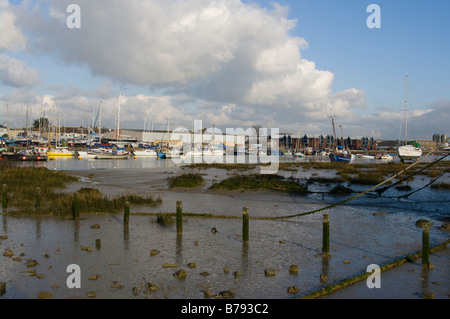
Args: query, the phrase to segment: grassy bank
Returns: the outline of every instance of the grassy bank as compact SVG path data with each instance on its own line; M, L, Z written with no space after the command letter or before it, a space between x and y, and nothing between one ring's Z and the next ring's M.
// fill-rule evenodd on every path
M277 175L271 175L252 174L248 175L236 175L226 179L218 183L214 183L210 188L212 190L251 190L249 191L268 190L281 191L299 194L304 194L308 193L308 189L300 185L295 180L287 179L287 181L284 177Z
M51 171L45 168L19 167L7 165L0 165L0 185L6 184L7 190L7 213L17 215L72 217L72 207L75 195L77 197L81 213L110 213L123 209L126 201L136 205L148 205L155 206L161 204L161 199L153 199L151 195L143 196L132 194L113 196L104 196L99 190L88 188L83 188L72 194L62 193L57 192L58 189L63 189L67 184L78 181L78 178L66 174L60 171Z
M169 187L172 188L194 188L199 187L203 184L204 180L201 174L193 172L188 172L190 173L182 173L176 176L172 177L169 178Z

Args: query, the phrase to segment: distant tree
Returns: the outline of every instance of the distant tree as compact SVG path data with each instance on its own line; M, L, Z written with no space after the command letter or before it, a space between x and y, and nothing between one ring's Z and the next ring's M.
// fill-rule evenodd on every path
M33 124L33 128L39 128L45 129L49 127L49 123L48 118L42 118L42 117L39 119L35 119Z

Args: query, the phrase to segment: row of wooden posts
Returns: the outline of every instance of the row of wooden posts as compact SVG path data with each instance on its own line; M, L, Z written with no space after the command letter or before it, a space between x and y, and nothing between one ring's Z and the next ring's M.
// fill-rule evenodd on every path
M429 253L430 249L429 244L429 224L424 223L422 227L422 265L429 265ZM330 219L328 214L323 214L323 221L322 252L324 254L329 254L330 250ZM242 223L242 236L244 245L249 243L249 211L248 207L243 207ZM182 234L183 230L182 209L182 202L177 200L176 207L176 226L177 234ZM124 210L124 225L128 226L129 221L130 209L130 203L126 202Z
M423 223L422 228L422 265L429 265L429 253L430 249L429 244L429 223ZM322 253L329 254L330 248L330 219L328 214L323 214L323 230L322 249ZM243 214L242 218L243 222L242 232L243 244L249 244L249 216L248 207L243 207ZM182 202L177 200L176 207L176 226L177 234L182 234L183 228L183 222L182 218L183 214L182 209ZM75 193L72 209L74 219L78 219L80 212L80 205L76 194ZM2 198L2 208L5 213L8 201L7 192L7 185L3 183ZM128 227L130 212L130 203L126 201L124 211L124 225ZM36 205L40 205L39 196L36 201Z

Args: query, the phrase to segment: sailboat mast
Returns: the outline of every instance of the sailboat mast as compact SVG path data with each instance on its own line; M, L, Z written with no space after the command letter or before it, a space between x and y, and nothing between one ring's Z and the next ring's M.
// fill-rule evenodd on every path
M407 103L407 86L408 74L406 74L405 79L405 145L407 145L407 140L408 142L407 135Z

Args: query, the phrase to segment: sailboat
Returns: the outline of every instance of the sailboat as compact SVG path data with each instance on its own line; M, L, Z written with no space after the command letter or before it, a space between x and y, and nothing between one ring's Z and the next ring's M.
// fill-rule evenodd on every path
M408 75L406 75L405 78L405 145L399 146L397 150L397 153L399 157L402 162L405 160L415 160L422 156L422 151L419 144L414 142L408 144L407 133L407 83Z
M353 155L347 151L344 147L344 146L339 145L339 146L336 145L336 149L334 151L330 152L329 156L332 162L350 162L352 158ZM336 144L337 144L336 132L335 131L334 118L332 115L332 122L333 130L335 138L334 139ZM343 139L343 131L342 133L342 141ZM342 125L341 127L341 132L342 130Z

